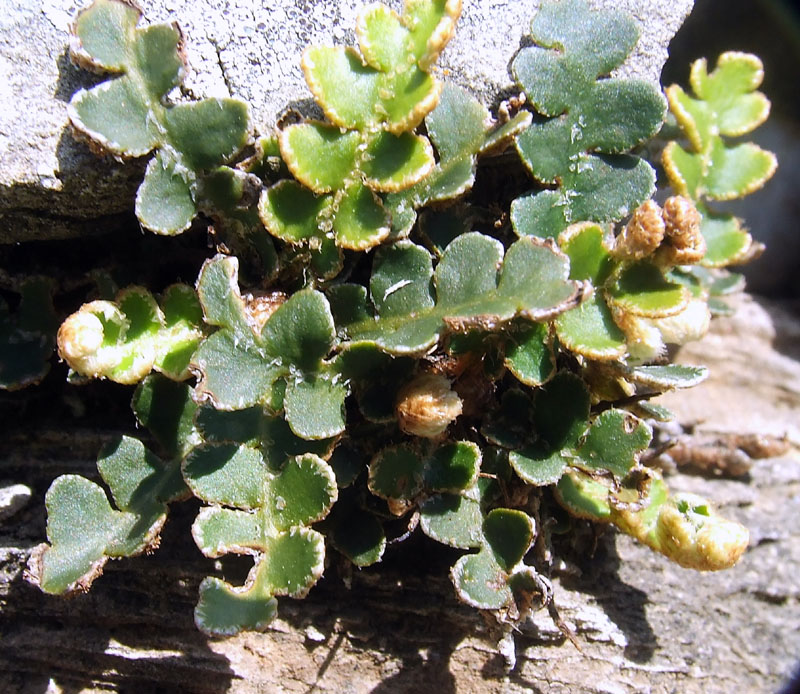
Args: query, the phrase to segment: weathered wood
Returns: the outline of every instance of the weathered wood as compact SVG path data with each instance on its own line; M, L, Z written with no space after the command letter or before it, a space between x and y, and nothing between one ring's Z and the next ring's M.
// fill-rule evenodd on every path
M273 692L419 692L678 693L775 692L795 665L800 649L800 465L797 455L754 462L749 478L735 480L678 474L669 477L672 488L699 492L719 501L724 512L750 526L751 546L736 569L712 575L683 570L626 537L603 532L593 556L573 557L558 566L554 578L556 603L565 622L576 631L584 652L577 652L542 611L516 637L517 668L508 674L497 650L499 628L456 601L446 572L457 554L417 536L388 552L384 564L348 575L334 558L325 578L304 601L282 600L278 619L267 632L214 641L199 634L191 620L199 580L218 570L196 550L187 531L197 508L187 503L175 509L156 555L112 563L89 593L69 601L44 595L22 579L28 550L44 538L43 494L52 477L67 471L92 475L96 451L110 431L65 420L57 427L8 429L0 441L0 479L28 484L35 491L30 505L0 525L0 692L101 691L236 693ZM758 344L736 337L735 325L769 315L756 304L739 313L741 317L718 322L708 346L735 366L748 350L754 368L774 361L796 322L784 311ZM726 394L762 413L773 393L767 381L775 376L782 380L781 410L785 428L798 422L800 398L784 371L761 370L759 389L746 378L738 391ZM706 426L734 403L718 400L714 388L704 391ZM123 397L125 392L101 383L102 397ZM227 573L246 570L245 565L224 564ZM743 418L739 433L747 432L749 419ZM688 392L679 399L688 403L696 393ZM720 384L732 388L730 375Z

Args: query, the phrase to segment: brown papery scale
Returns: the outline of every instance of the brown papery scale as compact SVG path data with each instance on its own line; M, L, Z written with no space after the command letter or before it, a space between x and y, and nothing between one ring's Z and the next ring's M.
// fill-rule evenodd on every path
M423 374L416 378L400 390L395 410L400 429L407 434L428 438L436 438L443 434L447 428L462 412L462 402L457 393L451 389L451 382L443 376L436 374Z

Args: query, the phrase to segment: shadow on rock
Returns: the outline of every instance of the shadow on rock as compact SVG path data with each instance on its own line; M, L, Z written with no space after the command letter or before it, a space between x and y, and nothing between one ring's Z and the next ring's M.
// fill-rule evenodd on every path
M21 566L27 553L23 548L16 557L13 579L0 586L4 594L0 623L4 635L0 669L0 689L9 694L43 694L56 685L63 694L71 694L99 687L132 691L177 691L204 694L221 694L228 691L235 676L226 658L211 651L207 639L195 628L192 617L198 584L208 567L184 540L197 508L174 510L174 517L164 530L161 550L157 555L109 563L105 573L88 593L69 600L44 594L24 580ZM40 503L34 511L44 518L44 508Z
M599 538L596 551L591 557L580 560L579 564L582 574L579 578L563 577L562 584L567 588L593 596L607 617L623 634L625 638L624 657L637 663L646 663L652 658L658 646L658 640L648 621L645 608L649 599L645 592L623 582L619 577L620 559L615 545L616 533L606 532Z

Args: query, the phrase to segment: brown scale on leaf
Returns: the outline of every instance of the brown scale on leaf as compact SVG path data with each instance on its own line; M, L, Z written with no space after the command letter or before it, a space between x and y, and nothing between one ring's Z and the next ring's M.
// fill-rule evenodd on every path
M663 213L665 228L665 239L658 251L657 257L660 264L672 266L698 263L704 257L706 250L705 240L700 230L701 217L692 201L686 197L674 196L667 199L664 204Z
M659 247L665 237L665 225L661 209L655 201L648 200L637 208L633 213L630 220L616 239L615 248L615 255L621 258L636 260L649 256Z
M260 334L266 322L272 315L288 298L284 292L280 291L268 292L270 293L249 294L244 296L245 308L247 314L257 333Z
M451 381L440 374L425 373L417 377L401 389L398 395L395 411L400 429L405 433L416 436L435 439L439 438L453 421L462 414L462 402L457 393L451 389Z
M698 263L705 256L706 245L700 229L701 217L692 200L682 196L672 196L665 201L663 209L653 200L648 200L636 209L628 222L617 237L615 243L614 254L619 258L627 260L639 260L652 256L660 266L672 266Z
M495 383L487 374L484 367L483 355L479 355L473 352L468 352L460 355L436 354L426 358L425 371L429 373L442 375L452 382L452 388L462 400L462 414L466 417L473 417L483 414L492 400L495 389Z

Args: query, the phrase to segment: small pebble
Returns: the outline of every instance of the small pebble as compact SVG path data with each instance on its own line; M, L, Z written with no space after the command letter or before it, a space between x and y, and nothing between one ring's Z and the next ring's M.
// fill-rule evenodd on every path
M0 522L4 521L17 513L25 507L29 502L32 495L32 491L28 486L21 484L12 484L12 485L0 487Z
M310 641L318 643L323 643L326 639L325 635L314 626L308 626L304 631L305 638Z

